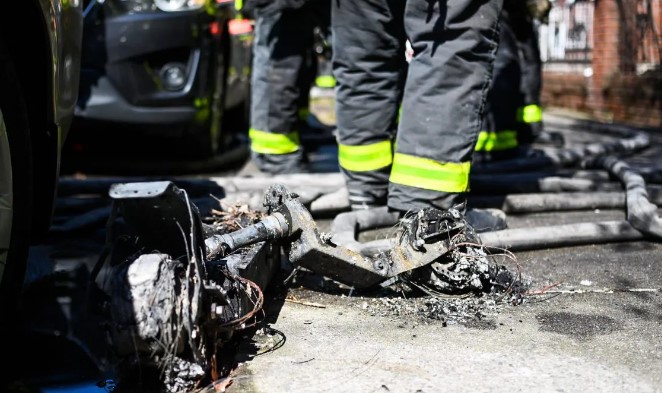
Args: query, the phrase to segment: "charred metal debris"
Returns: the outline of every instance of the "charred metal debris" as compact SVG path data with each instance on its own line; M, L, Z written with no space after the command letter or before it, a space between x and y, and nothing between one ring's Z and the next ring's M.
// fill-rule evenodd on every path
M239 205L212 212L212 217L203 217L184 191L168 181L113 184L110 190L114 213L109 221L109 234L117 221L123 224L124 233L120 236L109 236L109 251L101 257L93 275L97 275L110 253L106 285L110 295L108 333L118 385L145 384L169 393L193 391L224 376L220 361L225 345L236 333L259 323L264 302L263 292L279 267L284 254L291 264L357 289L406 285L440 299L447 296L487 294L513 304L522 303L524 289L519 271L511 272L500 262L506 259L517 263L512 253L483 246L478 236L457 210L425 209L398 222L399 228L388 249L373 249L362 246L356 239L358 227L354 224L353 233L327 234L320 232L311 214L296 195L281 185L270 186L264 195L265 213L253 211ZM442 312L449 316L448 307L431 299L428 311L428 318L441 319ZM394 216L376 212L366 225L391 224Z

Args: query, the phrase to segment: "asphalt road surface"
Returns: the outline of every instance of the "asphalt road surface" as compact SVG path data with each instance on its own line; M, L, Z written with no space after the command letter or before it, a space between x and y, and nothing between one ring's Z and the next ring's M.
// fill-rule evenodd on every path
M300 277L286 290L269 295L265 320L258 330L247 331L234 355L235 366L227 392L518 392L662 392L662 242L653 238L605 242L598 238L577 245L515 252L516 262L509 260L509 268L518 269L529 286L522 303L449 299L435 300L422 296L403 298L397 291L357 292L312 275ZM90 169L84 161L66 163L51 237L32 248L26 298L26 352L17 356L17 362L25 362L25 380L45 392L112 391L112 374L103 372L108 353L99 312L89 305L97 295L88 278L104 245L109 205L106 191L109 183L137 180L175 179L191 186L192 197L202 210L216 208L217 198L228 192L217 179L238 176L259 179L260 175L242 164L247 156L237 153L236 160L219 159L216 163L190 163L173 176L172 161L159 157L125 157L115 165L110 158ZM624 208L508 214L508 228L537 228L551 225L626 219ZM568 144L583 144L616 138L607 126L578 120L561 114L546 114L547 130L562 132ZM656 168L662 148L662 131L649 129L650 147L624 158L637 168ZM335 146L323 143L311 154L312 170L336 180ZM319 219L319 228L328 228L330 218ZM303 191L311 185L303 182L299 186ZM432 313L435 304L445 309ZM113 174L113 166L123 169Z

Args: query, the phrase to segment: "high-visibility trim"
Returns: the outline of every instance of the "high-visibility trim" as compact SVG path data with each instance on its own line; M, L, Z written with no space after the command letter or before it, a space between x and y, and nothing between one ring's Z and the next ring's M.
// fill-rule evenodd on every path
M392 164L393 157L392 152L392 142L389 140L367 145L354 146L339 144L339 163L341 167L347 170L357 172L371 171L381 169L387 167Z
M298 132L292 132L288 134L279 134L266 132L251 128L249 131L249 137L251 141L251 150L257 153L266 154L276 154L276 155L293 153L299 150L300 146L300 141Z
M235 10L240 11L242 10L244 5L244 1L242 0L235 0L234 2Z
M517 115L517 119L519 122L530 123L536 123L542 121L542 109L539 105L531 104L532 105L527 105L523 107L518 108Z
M336 80L333 76L329 75L320 75L315 78L315 85L321 88L332 88L336 86Z
M518 147L517 132L512 130L506 130L502 131L493 132L481 131L479 134L475 150L481 152L499 151L517 148Z
M453 193L466 192L469 188L469 175L471 167L471 162L456 163L450 162L439 162L431 159L400 153L395 153L390 178L390 182L418 188L442 192Z

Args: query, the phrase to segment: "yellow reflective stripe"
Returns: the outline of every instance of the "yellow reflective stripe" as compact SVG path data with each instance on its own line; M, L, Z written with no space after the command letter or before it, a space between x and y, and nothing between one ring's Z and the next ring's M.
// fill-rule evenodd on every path
M336 83L336 79L333 76L329 75L322 75L316 77L315 82L316 86L323 88L331 88L335 87Z
M239 11L243 9L244 2L242 1L244 0L235 0L234 2L235 10Z
M431 159L399 153L395 153L389 182L436 191L452 193L465 192L469 189L469 175L471 167L470 162L459 163L447 162L443 163Z
M268 154L286 154L298 151L300 143L298 132L292 132L288 134L282 134L270 133L251 128L249 131L249 137L251 140L251 150L257 153Z
M508 130L503 131L493 132L481 131L479 134L477 143L474 151L483 151L483 152L504 150L516 148L518 146L517 135L517 131Z
M205 11L206 11L208 15L215 15L216 11L216 9L213 3L215 2L212 0L206 0L204 4Z
M527 105L523 107L518 108L517 118L519 122L530 123L542 122L542 108L538 105L533 104L531 105Z
M492 149L494 144L493 140L497 138L494 132L481 131L479 134L476 146L474 151L488 151Z
M339 144L339 163L341 167L347 170L356 172L371 171L381 169L391 165L392 161L392 142L389 140L367 145L353 146L349 145Z

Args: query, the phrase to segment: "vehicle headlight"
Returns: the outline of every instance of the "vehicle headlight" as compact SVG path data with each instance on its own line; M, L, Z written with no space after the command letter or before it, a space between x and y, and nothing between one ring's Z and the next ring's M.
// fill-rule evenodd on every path
M202 8L204 5L206 0L112 0L107 2L115 12L124 13L137 13L158 11L159 10L167 12L174 12L190 10Z
M113 11L115 13L137 13L154 11L156 8L152 1L136 0L115 0L111 1L106 2Z
M155 4L160 10L168 12L172 12L193 9L198 9L205 5L205 0L153 0Z

